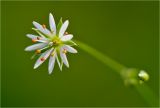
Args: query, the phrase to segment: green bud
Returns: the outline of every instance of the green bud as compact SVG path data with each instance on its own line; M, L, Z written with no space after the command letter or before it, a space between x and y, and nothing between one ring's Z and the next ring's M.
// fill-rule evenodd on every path
M141 70L138 74L138 76L140 80L140 81L144 82L149 80L149 76L147 72L143 70Z
M127 85L133 85L142 84L147 81L149 80L149 76L147 72L143 70L141 70L134 68L130 68L123 70L121 73L121 74L124 80L125 85L129 86Z

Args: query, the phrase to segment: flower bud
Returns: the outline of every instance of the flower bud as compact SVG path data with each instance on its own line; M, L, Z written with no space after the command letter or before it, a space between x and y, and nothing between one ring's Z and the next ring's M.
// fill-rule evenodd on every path
M138 73L138 78L139 76L140 80L144 82L144 81L148 81L149 80L149 76L147 72L143 70L142 70Z

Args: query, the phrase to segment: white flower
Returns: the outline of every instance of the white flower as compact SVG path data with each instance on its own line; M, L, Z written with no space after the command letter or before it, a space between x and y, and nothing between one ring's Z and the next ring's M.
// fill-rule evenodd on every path
M34 24L35 28L31 28L39 34L37 35L27 34L27 37L32 39L32 42L37 42L36 44L29 46L26 49L25 47L25 51L35 51L36 53L36 54L40 55L40 56L36 62L34 66L34 70L35 69L41 65L48 57L49 59L49 63L48 68L49 74L51 74L54 68L54 67L56 60L61 71L64 63L68 68L69 66L69 65L66 54L68 52L73 53L77 53L77 50L70 46L77 45L71 40L73 37L73 35L66 32L66 30L69 24L69 22L67 19L63 24L62 21L62 17L60 20L57 26L56 27L55 21L52 14L50 12L49 17L49 22L50 30L47 29L45 25L41 25L38 23L34 21L33 22L33 26ZM61 63L60 61L61 58Z

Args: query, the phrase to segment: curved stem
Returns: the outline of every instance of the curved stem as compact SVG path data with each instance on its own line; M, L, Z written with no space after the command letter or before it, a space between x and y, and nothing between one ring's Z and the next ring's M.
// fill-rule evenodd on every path
M103 63L107 66L114 70L119 74L120 74L122 78L125 78L131 79L132 82L133 78L132 80L130 77L123 76L129 73L131 72L126 70L130 70L130 69L117 62L109 57L100 52L84 43L79 41L75 41L83 51L84 51L91 55L98 60ZM149 87L145 84L141 84L141 85L137 83L135 83L136 84L133 84L135 88L144 99L150 106L158 106L158 99L157 97ZM135 79L133 80L136 80L136 82L139 82L137 81L139 80ZM131 69L132 71L135 69ZM124 79L125 82L126 79Z
M138 93L139 91L139 93L148 104L148 105L153 106L155 107L159 105L159 100L158 102L159 99L158 98L148 85L144 84L140 85L135 85L135 89L136 89Z
M94 57L98 60L100 61L114 70L120 74L122 74L120 72L125 69L126 69L126 67L119 63L107 56L93 48L81 42L76 40L75 42L80 46L80 48L86 52Z

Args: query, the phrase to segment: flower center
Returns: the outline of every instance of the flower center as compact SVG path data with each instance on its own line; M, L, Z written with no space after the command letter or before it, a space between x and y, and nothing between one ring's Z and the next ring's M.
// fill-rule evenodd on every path
M59 37L55 36L52 40L53 44L54 47L59 46L61 43L62 45L62 42Z

